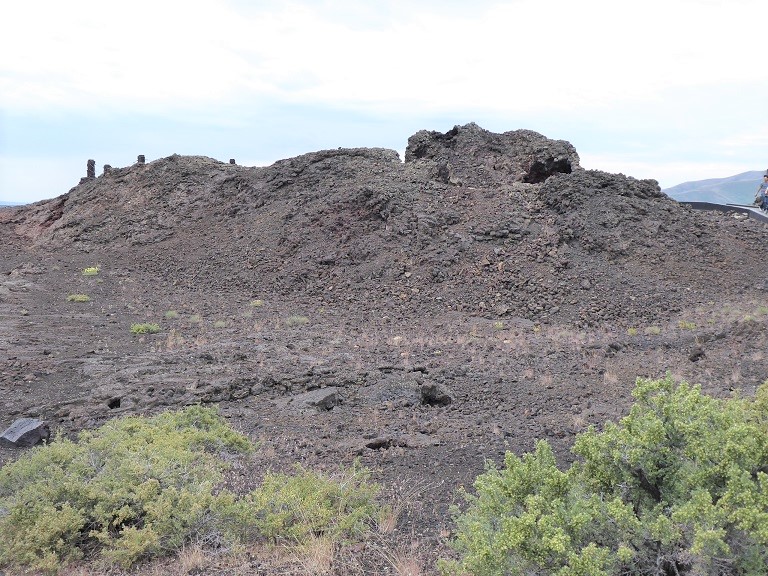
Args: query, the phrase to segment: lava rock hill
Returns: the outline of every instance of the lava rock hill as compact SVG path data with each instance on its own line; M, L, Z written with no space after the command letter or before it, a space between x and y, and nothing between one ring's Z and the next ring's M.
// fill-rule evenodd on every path
M761 282L762 258L753 250L763 233L761 225L711 218L681 205L662 194L656 182L580 168L578 155L572 145L524 129L496 135L470 123L445 133L422 131L410 137L403 164L395 151L382 149L339 149L311 153L261 168L248 168L199 157L173 156L108 172L96 179L86 179L64 196L16 210L4 219L32 246L48 249L110 250L141 262L147 271L181 286L221 290L236 288L255 293L340 301L351 300L365 309L397 309L410 316L450 309L497 318L519 317L542 322L554 317L588 326L608 321L624 326L679 311L694 291L700 301L711 301L730 288ZM735 262L746 264L728 274L717 273Z

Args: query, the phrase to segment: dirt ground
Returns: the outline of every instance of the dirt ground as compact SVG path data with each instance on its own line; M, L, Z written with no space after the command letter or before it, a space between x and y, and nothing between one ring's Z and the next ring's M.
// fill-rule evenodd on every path
M0 428L21 417L43 417L55 431L72 434L124 414L149 414L194 403L217 404L231 424L261 444L257 456L231 479L246 489L266 469L288 469L296 463L329 471L359 458L401 510L396 527L358 549L341 551L331 571L336 574L399 573L392 553L405 551L419 574L436 574L434 559L445 554L452 527L449 508L489 461L500 462L506 450L523 454L540 438L548 439L565 465L576 433L627 413L635 378L674 375L714 395L751 394L767 377L768 265L759 249L767 229L762 224L731 214L690 211L662 194L655 181L580 169L574 148L525 130L496 135L469 124L444 134L423 131L411 137L404 164L392 150L364 149L321 151L258 169L226 164L208 158L173 156L87 178L63 196L27 207L0 208ZM263 558L246 561L248 573L302 573L302 567L266 568ZM129 328L140 321L159 324L158 334L135 335ZM210 558L198 573L245 573L246 568L216 568ZM20 450L2 447L2 462L15 458ZM88 294L89 302L68 301L71 294Z

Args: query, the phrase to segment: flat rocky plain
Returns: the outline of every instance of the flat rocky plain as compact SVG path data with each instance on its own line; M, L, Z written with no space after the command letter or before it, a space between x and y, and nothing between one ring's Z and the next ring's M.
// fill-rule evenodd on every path
M155 413L196 403L216 404L229 422L261 445L254 459L233 469L230 482L247 490L265 469L288 470L296 464L330 472L360 459L400 511L396 525L367 543L339 551L331 574L436 574L435 558L451 554L445 547L453 528L449 507L460 502L457 489L470 486L487 461L500 463L506 450L521 454L547 438L566 467L575 434L626 414L636 378L672 376L698 385L713 396L750 395L767 378L768 262L763 253L767 227L737 214L694 211L663 195L656 181L582 169L574 146L524 129L496 134L469 123L445 133L422 131L410 137L404 163L395 151L382 149L327 149L253 169L200 156L171 156L86 178L64 195L28 206L0 209L0 429L25 416L46 419L54 433L73 435L119 415ZM295 562L276 563L254 556L238 566L221 566L214 555L200 562L196 573L300 574L312 571ZM132 334L133 323L158 323L157 334ZM2 463L17 457L22 450L3 447ZM71 294L88 294L89 302L68 301ZM140 567L145 575L171 568ZM98 266L97 276L82 272Z

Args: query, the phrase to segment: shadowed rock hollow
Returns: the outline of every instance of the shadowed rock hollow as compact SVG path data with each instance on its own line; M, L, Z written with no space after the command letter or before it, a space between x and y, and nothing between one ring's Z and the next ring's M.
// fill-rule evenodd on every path
M288 467L295 461L329 469L359 456L390 492L410 487L415 495L392 538L415 538L437 554L450 521L446 510L460 484L468 485L487 459L500 460L505 450L531 450L535 438L549 438L564 462L574 435L589 425L620 416L628 407L635 377L672 373L720 396L736 388L749 395L765 378L766 262L756 249L766 233L763 225L731 215L692 211L662 194L656 182L581 168L574 146L524 129L496 135L470 123L444 133L421 131L409 138L403 163L395 151L382 149L327 149L252 169L203 157L176 155L87 178L63 196L24 207L0 209L0 429L21 417L40 417L64 433L94 426L115 415L151 412L198 402L217 403L233 424L263 443L254 467ZM138 336L129 332L135 322L158 322L160 334ZM67 302L68 294L88 294L88 303ZM240 481L247 485L259 473L245 470ZM95 266L100 274L83 277L82 269ZM16 453L4 447L5 460Z

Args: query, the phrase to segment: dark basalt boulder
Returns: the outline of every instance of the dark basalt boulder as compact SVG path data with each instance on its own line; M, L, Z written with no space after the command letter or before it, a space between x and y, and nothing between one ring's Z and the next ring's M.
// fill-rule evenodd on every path
M32 418L23 418L15 421L0 436L0 441L4 444L16 447L30 447L43 442L47 442L50 438L50 430L47 424L43 421Z
M435 178L441 181L454 184L489 185L498 182L519 182L536 184L545 181L550 175L562 173L568 174L580 168L578 155L573 145L564 140L553 140L531 130L518 130L501 133L494 133L484 129L472 122L463 126L457 126L445 133L423 130L418 132L409 138L405 154L405 162L431 161L435 163Z

